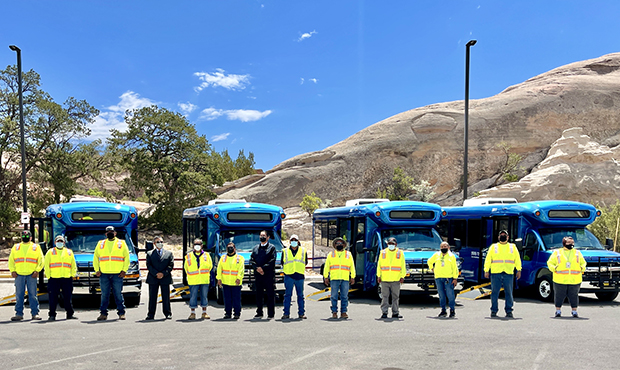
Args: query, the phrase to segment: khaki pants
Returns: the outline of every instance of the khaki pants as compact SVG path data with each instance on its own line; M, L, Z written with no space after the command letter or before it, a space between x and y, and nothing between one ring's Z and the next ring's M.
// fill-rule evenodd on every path
M381 281L381 291L382 295L381 308L383 314L387 314L389 306L389 297L392 296L392 315L399 314L399 307L400 285L401 285L399 281L393 282L387 282Z

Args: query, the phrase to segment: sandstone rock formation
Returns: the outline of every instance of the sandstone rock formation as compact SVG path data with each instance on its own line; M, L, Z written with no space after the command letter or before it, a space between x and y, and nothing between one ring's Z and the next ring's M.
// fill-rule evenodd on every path
M374 197L377 188L391 176L395 167L399 166L416 179L430 181L436 194L434 201L444 205L460 204L463 149L463 101L436 104L414 109L383 120L324 150L300 155L280 163L265 174L241 179L216 190L221 198L244 198L249 201L267 202L285 207L297 206L304 195L313 191L321 198L334 200L333 205L342 205L347 198ZM503 152L496 146L500 142L505 142L523 157L521 177L526 175L546 157L550 147L562 134L565 129L581 126L583 134L602 144L614 146L620 144L620 52L560 67L511 87L492 97L470 101L469 156L469 184L470 195L491 186L498 174ZM585 163L578 171L609 170L610 163L597 168ZM600 196L609 197L620 195L619 188L615 187ZM530 192L518 195L524 200L545 194ZM554 197L569 199L557 186ZM598 178L601 174L587 172L591 178ZM578 184L585 187L590 180L584 180ZM578 163L574 163L568 167L576 170ZM545 184L532 182L531 187ZM555 163L552 155L548 161Z

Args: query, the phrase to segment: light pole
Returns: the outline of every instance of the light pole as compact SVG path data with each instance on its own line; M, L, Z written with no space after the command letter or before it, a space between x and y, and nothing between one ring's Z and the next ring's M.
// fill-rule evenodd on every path
M469 72L470 50L471 46L476 44L477 40L470 40L466 45L466 55L465 88L465 105L464 128L464 158L463 181L463 202L467 199L468 171L468 122L469 100Z
M17 53L17 59L19 99L20 125L21 153L22 184L23 212L27 212L27 200L26 177L25 145L24 132L23 100L22 83L21 49L15 45L10 45L9 48ZM24 223L24 229L27 229L27 225Z

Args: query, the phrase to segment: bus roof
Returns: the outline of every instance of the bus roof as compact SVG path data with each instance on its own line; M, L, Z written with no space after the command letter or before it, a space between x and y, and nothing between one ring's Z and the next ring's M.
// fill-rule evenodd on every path
M313 220L318 221L332 219L336 217L344 218L349 217L371 217L377 222L384 224L404 226L414 223L417 225L434 225L438 223L440 219L441 209L439 205L429 203L412 201L392 201L388 202L329 208L317 209L313 214Z
M282 207L273 205L260 203L224 203L222 204L205 205L183 210L183 219L207 218L208 217L217 221L224 225L238 225L240 224L258 226L273 226L286 216ZM248 215L253 214L271 214L270 220L264 219L249 219L243 216L237 219L230 219L230 214Z
M138 213L135 207L116 203L100 202L75 202L71 203L54 204L47 207L45 216L60 221L69 226L84 227L92 227L95 223L99 226L122 226L127 224L130 218L135 219ZM85 219L79 220L73 220L72 214L77 212L85 214L90 213L119 213L123 216L116 220L112 219L104 220L89 220Z
M446 214L444 218L456 219L461 218L487 217L496 216L523 216L534 222L552 225L573 225L586 226L590 224L600 215L598 210L590 204L572 201L554 200L536 201L513 204L500 204L473 206L443 207Z

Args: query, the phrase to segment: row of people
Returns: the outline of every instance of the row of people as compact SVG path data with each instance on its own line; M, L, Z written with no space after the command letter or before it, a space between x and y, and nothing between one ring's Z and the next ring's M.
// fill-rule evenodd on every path
M44 258L40 246L32 242L30 232L26 230L22 232L22 242L12 248L9 258L9 268L15 280L16 300L14 321L23 320L25 292L27 287L33 320L40 320L37 293L37 277L44 267L48 278L49 304L49 320L55 320L59 294L62 292L67 319L75 319L72 303L73 279L77 271L74 254L65 245L65 238L60 235L55 238L55 246L48 251ZM93 265L101 287L101 300L99 320L107 320L110 293L113 293L120 319L125 320L125 306L121 292L123 280L129 266L129 252L125 242L117 238L113 226L107 226L106 238L98 243L93 256ZM508 242L509 236L506 231L500 231L497 242L489 247L484 265L485 277L491 279L491 317L496 317L499 310L498 297L502 286L505 291L505 317L513 317L513 281L521 275L521 261L516 245ZM556 317L560 316L563 302L568 296L573 317L577 317L578 295L586 262L580 252L574 249L574 241L570 236L562 240L563 248L556 250L548 260L548 268L552 271L555 296ZM386 249L380 251L377 267L377 281L382 291L381 318L387 318L391 302L392 318L402 318L399 309L400 288L406 275L405 253L398 248L396 238L388 238ZM327 256L323 272L325 284L331 287L331 306L332 318L338 318L338 300L341 301L340 318L348 318L348 291L356 275L352 255L346 248L346 240L337 237L333 242L334 250ZM260 244L253 248L249 261L254 273L257 308L255 318L263 318L263 306L267 306L268 319L275 317L275 294L274 290L276 249L269 241L269 234L263 230L260 234ZM157 236L154 240L156 248L148 253L146 261L148 272L146 281L149 286L149 300L146 320L154 320L158 293L161 292L163 313L167 320L171 318L170 291L174 258L171 252L164 249L163 239ZM207 312L209 285L213 264L209 253L203 251L202 239L194 239L193 250L185 256L184 265L190 292L190 321L195 319L200 295L201 319L209 319ZM284 275L285 292L282 319L289 319L293 290L296 291L299 319L305 319L304 281L307 253L296 234L289 239L289 247L283 250L281 259ZM239 319L241 312L241 287L245 270L244 257L236 253L235 245L231 242L217 267L216 280L223 293L225 319ZM449 317L455 317L455 288L459 274L456 255L450 251L449 243L442 242L438 251L426 262L434 274L441 305L440 317L448 316L446 305L450 310Z

